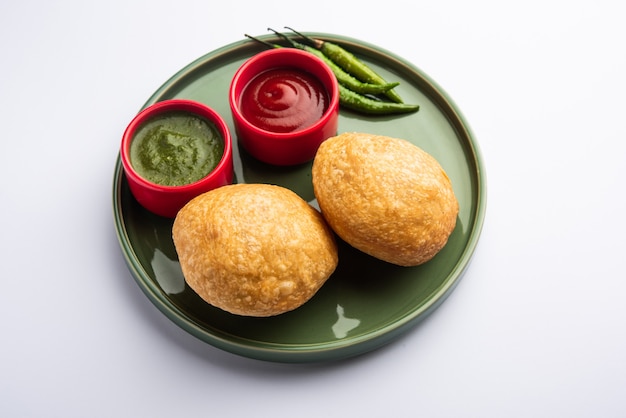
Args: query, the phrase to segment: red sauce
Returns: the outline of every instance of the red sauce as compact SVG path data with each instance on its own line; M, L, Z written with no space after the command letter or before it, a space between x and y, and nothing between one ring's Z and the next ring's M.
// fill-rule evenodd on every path
M320 81L308 73L291 69L275 69L261 73L251 80L242 92L240 105L243 116L254 125L262 129L279 133L291 132L303 129L312 125L322 117L329 104L329 95Z

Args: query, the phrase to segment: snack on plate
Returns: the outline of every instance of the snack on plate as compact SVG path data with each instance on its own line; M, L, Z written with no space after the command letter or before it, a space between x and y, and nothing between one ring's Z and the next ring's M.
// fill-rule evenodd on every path
M323 215L330 226L344 241L367 254L388 262L402 266L415 266L432 259L445 245L456 224L459 207L449 178L434 157L408 141L384 136L361 133L345 133L326 140L320 147L313 162L312 177L314 192Z
M295 309L310 300L337 267L338 257L334 235L319 212L291 190L278 186L263 184L232 184L213 190L197 197L180 210L173 224L173 239L186 282L203 299L212 305L237 315L264 317L277 315Z

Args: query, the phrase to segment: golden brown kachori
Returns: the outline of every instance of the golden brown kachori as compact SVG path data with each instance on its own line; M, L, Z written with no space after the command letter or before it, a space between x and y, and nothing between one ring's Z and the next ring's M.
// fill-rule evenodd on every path
M345 133L328 139L320 147L313 162L312 177L314 192L322 213L328 223L338 236L354 247L370 255L385 261L402 266L415 266L432 259L446 244L456 224L459 207L451 182L444 170L435 158L420 148L406 140L379 135L360 133Z
M195 198L179 211L173 226L173 239L186 282L203 299L212 305L237 315L264 317L277 315L293 310L308 301L321 287L336 268L338 257L334 235L319 212L295 193L280 186L264 184L232 184L213 190Z

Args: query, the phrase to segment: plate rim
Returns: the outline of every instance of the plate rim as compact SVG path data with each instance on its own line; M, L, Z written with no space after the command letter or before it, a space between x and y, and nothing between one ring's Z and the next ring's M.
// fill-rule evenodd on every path
M446 106L446 112L454 112L454 129L461 129L471 152L471 160L475 167L472 174L476 176L476 203L474 215L471 219L472 230L461 254L447 277L427 301L397 320L375 330L346 339L316 344L277 344L267 343L260 347L258 343L252 346L244 344L245 338L227 339L210 331L209 327L203 328L178 307L149 279L134 250L123 219L121 204L121 190L124 177L118 152L113 178L113 196L112 205L115 229L123 256L134 280L152 303L167 317L184 330L201 340L222 350L246 357L274 362L303 363L337 360L366 353L387 344L415 326L441 305L456 287L470 265L481 235L486 214L487 199L486 174L482 153L469 124L458 107L445 90L419 68L390 51L367 42L341 35L317 32L304 32L310 36L319 37L328 41L354 45L395 62L419 76ZM227 55L241 48L252 44L251 40L241 39L208 52L189 63L171 76L150 96L141 109L157 101L174 81L194 72L208 61L218 60L221 55ZM257 37L266 40L277 39L271 35L262 35Z

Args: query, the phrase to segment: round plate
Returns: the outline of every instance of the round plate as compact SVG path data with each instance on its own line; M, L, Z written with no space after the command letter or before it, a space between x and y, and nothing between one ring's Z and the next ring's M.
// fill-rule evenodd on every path
M399 267L375 259L339 241L339 264L335 272L311 300L294 311L270 318L255 318L232 315L206 304L185 284L171 236L172 220L158 217L143 209L131 195L118 157L114 172L113 203L115 226L125 259L138 285L153 303L171 320L194 336L226 351L257 359L282 362L310 362L340 359L361 354L380 347L407 331L439 306L455 287L469 263L478 241L484 219L486 199L485 176L478 147L466 122L454 104L441 88L415 66L382 49L358 40L330 34L308 33L313 36L341 45L365 61L389 81L399 81L398 92L406 103L420 104L420 112L399 116L372 117L340 110L339 132L358 131L407 139L431 154L439 161L451 179L460 207L457 225L444 249L432 260L418 267ZM209 53L183 68L155 92L143 107L165 99L182 98L197 100L211 106L223 116L234 133L227 95L232 75L245 60L266 47L252 40L242 40ZM274 167L254 160L235 144L234 155L236 182L277 184L291 189L317 208L311 182L311 163L290 167ZM279 43L275 36L260 36L266 41Z

